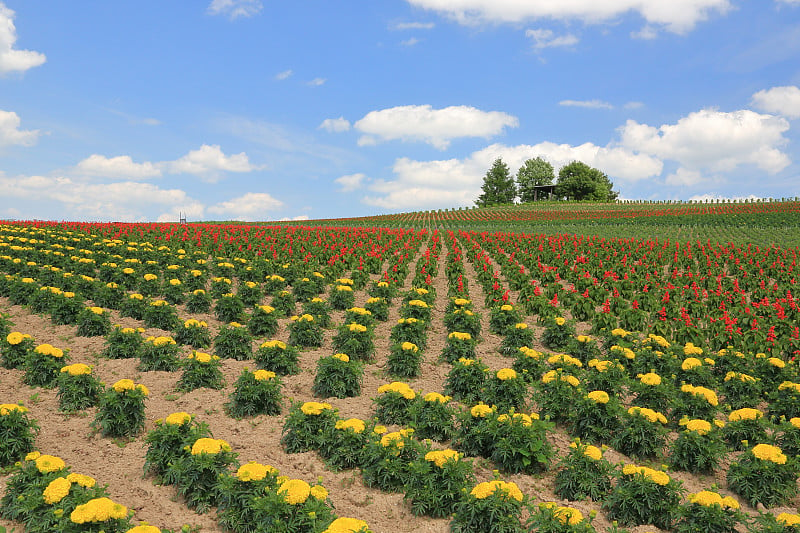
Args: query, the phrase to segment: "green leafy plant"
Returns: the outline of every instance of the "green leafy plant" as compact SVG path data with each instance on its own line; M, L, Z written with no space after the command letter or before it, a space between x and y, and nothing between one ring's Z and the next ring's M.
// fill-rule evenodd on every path
M609 519L618 521L621 525L630 526L651 524L659 528L669 530L677 517L682 491L682 484L669 476L666 472L632 464L628 464L623 467L616 484L603 503L603 507L607 512Z
M413 318L400 318L390 332L390 342L395 343L409 342L418 346L421 350L425 350L427 345L426 332L426 322Z
M544 330L540 339L544 345L553 350L565 350L576 333L574 325L563 317L549 316L544 319Z
M213 355L202 352L194 351L184 360L180 362L183 369L182 374L176 385L176 390L182 392L190 392L198 388L221 389L224 385L224 379L221 368L219 356Z
M510 329L514 328L517 323L522 323L522 316L519 311L515 309L513 305L509 304L504 304L492 307L490 311L490 330L493 334L504 336L508 334Z
M332 342L334 350L348 354L352 358L363 361L371 361L375 351L374 340L373 342L374 333L373 329L367 327L357 323L350 323L339 326L337 333L334 337Z
M347 354L338 353L331 356L320 358L317 363L316 373L312 390L315 396L321 398L335 397L340 398L354 397L360 395L364 366L362 362L351 359Z
M0 467L7 467L24 458L26 454L32 451L39 428L35 420L29 417L27 408L17 404L0 404Z
M619 420L623 411L620 401L617 397L601 390L594 390L578 398L572 409L569 417L571 434L576 437L598 443L608 443L619 429Z
M282 379L273 372L261 369L252 372L248 369L244 369L234 385L234 391L229 395L229 400L225 405L225 409L229 416L236 418L250 417L262 414L267 415L277 415L281 413L282 401L281 391L282 385Z
M167 303L165 300L153 300L145 307L143 321L148 328L158 328L167 331L171 331L175 330L181 325L181 321L178 316L176 308Z
M387 360L387 370L390 375L405 379L415 378L419 375L422 356L422 353L417 345L409 342L392 343Z
M447 337L447 342L440 356L442 360L452 364L460 359L475 359L475 349L477 345L477 340L472 337L469 333L463 332L450 332Z
M648 408L633 406L623 413L617 430L611 440L611 445L620 452L633 457L644 458L654 458L662 451L666 443L667 431L665 427L667 420L663 414Z
M105 343L102 355L109 359L135 358L139 357L144 341L141 334L144 330L135 328L123 327L119 325L115 325L105 339Z
M16 331L12 331L5 336L3 341L0 345L0 363L4 368L11 369L17 369L22 368L29 353L35 349L35 342L33 338L30 334L24 334Z
M328 328L331 324L331 320L330 316L331 308L329 304L323 299L318 297L314 297L304 303L302 309L304 314L309 314L314 316L316 322L323 328Z
M186 303L186 309L188 313L196 314L201 313L207 313L211 308L211 298L203 288L196 288L189 293Z
M137 320L143 320L148 303L143 295L138 293L130 293L120 303L120 315L133 318Z
M143 371L174 371L180 368L180 362L178 358L178 353L179 349L176 343L172 337L165 336L149 337L144 341L142 349L139 356L139 363L136 370Z
M378 389L378 396L373 398L373 402L375 405L375 417L380 423L391 424L407 425L411 420L410 408L416 397L415 391L405 383L401 382L392 382L392 383L381 385Z
M471 486L474 482L474 476L471 462L462 458L461 454L454 450L447 449L443 450L429 450L423 455L409 462L406 471L406 489L404 499L409 502L413 514L429 516L435 518L443 518L452 515L466 490L467 486Z
M251 334L256 337L271 336L275 334L278 330L279 326L274 308L268 305L255 306L247 323L247 327Z
M512 356L519 352L520 348L529 346L534 343L534 337L533 330L524 322L519 322L506 329L504 337L499 348L500 353L507 356Z
M214 307L214 312L217 319L226 323L243 321L245 316L244 312L245 304L238 296L232 293L224 293L217 300Z
M560 460L554 482L554 489L559 498L566 500L579 500L590 498L594 501L600 501L611 491L614 466L603 457L603 449L582 443L579 438L571 443L569 452Z
M719 430L717 426L705 420L695 419L693 420L682 420L681 424L684 429L679 433L677 438L672 442L669 456L671 467L675 470L687 471L696 474L711 474L717 467L720 460L727 451Z
M329 302L332 308L336 310L344 310L353 307L355 300L351 281L351 284L344 284L340 283L332 287L329 297ZM340 279L336 281L338 282L344 281Z
M23 365L24 373L22 380L24 384L34 387L38 387L51 388L55 386L62 367L66 365L69 359L67 353L63 350L48 344L40 344L28 353Z
M741 496L753 507L760 503L768 508L786 503L798 493L796 481L797 463L796 458L789 458L776 446L765 444L758 444L743 453L736 462L732 463L728 470L727 477L728 487L737 494Z
M452 533L482 533L488 531L495 533L520 533L524 531L520 522L520 512L522 508L523 494L515 483L498 480L479 483L463 498L456 504L450 526Z
M144 403L149 391L145 385L135 383L129 379L120 379L110 388L101 393L98 404L97 412L91 426L105 437L117 438L126 437L136 437L144 429L145 417L145 410Z
M529 517L526 524L530 531L540 531L556 533L595 533L595 528L591 525L592 515L586 519L580 510L572 507L559 505L553 502L545 502L538 505L528 505L529 511Z
M180 457L187 455L192 444L200 438L212 436L207 424L196 420L194 416L184 412L175 412L162 419L155 420L155 426L145 437L144 441L147 446L143 471L144 475L152 475L158 483L165 483L164 476L172 463Z
M75 412L96 405L103 386L92 374L92 367L81 363L77 363L62 367L56 381L58 389L57 393L59 402L59 410L67 412Z
M185 321L181 327L177 328L175 335L175 339L178 344L184 345L188 345L195 349L208 348L211 344L211 336L206 322L192 318Z
M454 422L455 418L455 409L450 403L451 398L436 392L431 392L422 396L418 396L409 408L410 425L414 430L417 439L431 439L435 441L447 441L452 439L455 434Z
M282 432L281 443L287 453L297 453L321 449L327 437L334 428L338 419L337 411L328 403L310 402L301 403L293 401Z
M232 322L219 328L216 338L214 340L214 346L215 354L223 359L245 360L252 358L253 354L252 343L252 337L246 327L236 322Z
M673 529L679 533L691 533L702 530L711 533L733 533L737 531L737 527L744 523L746 516L739 510L740 506L737 500L729 496L722 497L716 490L705 490L689 495L688 500L678 508L678 520Z
M386 321L389 316L389 307L388 302L385 298L379 297L370 297L365 304L365 309L370 311L375 320L380 321Z
M219 483L219 478L225 474L231 467L238 467L237 460L237 454L232 451L230 445L223 440L204 437L198 439L192 444L188 454L179 456L170 464L164 478L166 482L175 486L178 494L182 496L187 506L200 513L204 513L212 507L218 505L221 497Z
M446 377L444 384L444 393L451 396L456 400L469 404L474 404L482 398L482 393L488 372L488 367L480 360L461 358L453 363L453 365Z
M289 344L305 347L318 347L322 346L324 335L324 331L321 325L316 322L314 316L307 314L297 316L292 316L289 325Z
M528 393L528 387L526 382L512 368L504 368L489 374L484 384L482 397L484 401L492 405L496 405L499 410L506 411L513 408L518 409L522 408L525 404Z
M272 340L263 342L255 353L253 357L256 363L259 368L272 371L279 375L290 375L300 373L299 358L299 352L297 347L285 343L279 340Z

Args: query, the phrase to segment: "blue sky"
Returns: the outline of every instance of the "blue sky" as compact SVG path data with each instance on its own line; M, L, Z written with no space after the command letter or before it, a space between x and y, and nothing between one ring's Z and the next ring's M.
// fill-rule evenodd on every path
M578 159L607 173L624 199L678 199L800 196L800 0L483 0L303 1L237 0L104 2L35 0L0 0L0 218L139 221L176 220L180 210L191 220L227 219L266 220L343 217L473 205L487 170L498 156L515 172L527 158L542 156L557 168Z

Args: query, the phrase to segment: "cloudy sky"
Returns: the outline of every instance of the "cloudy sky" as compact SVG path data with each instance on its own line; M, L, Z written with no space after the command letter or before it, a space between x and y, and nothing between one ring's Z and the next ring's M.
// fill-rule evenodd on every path
M91 220L176 220L181 211L191 220L267 220L342 217L473 205L488 167L500 156L515 173L526 158L541 156L558 167L579 159L608 173L623 199L685 199L712 197L800 197L800 0L392 0L368 2L345 0L237 0L104 2L35 0L0 0L0 218Z

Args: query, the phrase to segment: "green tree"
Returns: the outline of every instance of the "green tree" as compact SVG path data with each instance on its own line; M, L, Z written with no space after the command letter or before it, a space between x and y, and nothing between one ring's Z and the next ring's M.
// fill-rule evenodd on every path
M574 161L560 169L555 191L556 196L578 201L585 200L589 201L608 202L616 200L618 193L612 190L613 184L605 173L580 161Z
M551 185L555 177L553 166L548 162L540 157L526 160L519 169L516 176L517 188L521 202L530 202L538 199L534 187L538 186Z
M506 204L513 203L516 196L516 189L513 176L510 173L508 166L499 158L494 161L490 170L486 173L482 187L482 192L476 201L476 206L483 207L500 204Z

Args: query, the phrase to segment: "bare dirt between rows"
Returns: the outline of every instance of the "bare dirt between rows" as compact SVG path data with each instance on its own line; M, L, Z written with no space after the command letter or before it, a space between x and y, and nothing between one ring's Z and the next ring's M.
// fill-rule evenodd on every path
M255 368L252 361L224 360L222 365L226 386L221 390L200 389L183 395L174 391L181 372L137 372L137 360L109 360L98 357L104 346L103 338L77 337L75 326L53 326L47 315L34 315L26 308L9 304L8 300L0 297L0 311L9 314L15 330L33 335L36 341L68 349L70 361L95 365L94 374L108 385L125 377L146 385L151 392L146 402L146 433L154 428L154 421L177 411L187 411L208 424L215 438L227 440L241 463L256 461L276 467L283 475L314 481L319 478L328 489L337 514L365 519L375 533L449 532L449 520L413 516L400 494L390 494L364 486L359 470L332 472L315 453L285 454L280 444L281 432L290 401L318 400L311 393L318 358L332 354L333 328L326 331L324 346L301 352L301 374L284 378L282 415L236 420L226 415L223 408L243 367ZM37 450L62 457L73 471L93 476L101 484L107 484L111 498L135 511L135 518L165 528L178 529L184 524L198 526L203 533L223 532L216 523L214 511L200 515L187 508L171 486L158 486L142 475L145 451L144 434L131 441L112 440L93 433L90 425L96 409L68 416L59 412L56 391L22 385L22 371L3 369L0 373L0 403L24 403L41 428L36 441ZM379 386L392 380L385 374L390 329L399 316L399 299L394 299L389 319L375 326L376 358L365 369L361 397L328 400L344 417L372 418L374 409L371 399ZM438 360L447 336L442 320L447 299L447 282L444 273L445 248L440 255L439 275L431 281L439 294L428 333L428 344L420 378L408 382L419 392L441 391L450 366ZM503 339L489 332L488 311L471 265L465 261L470 279L469 287L476 312L482 315L484 334L476 352L493 371L511 365L512 360L496 352ZM554 468L539 476L511 475L502 477L518 484L523 492L539 501L560 501L553 491ZM716 484L724 489L728 461L712 476L699 477L681 473L669 474L683 482L686 492L697 492ZM611 526L596 502L560 502L588 513L598 511L594 524L599 532ZM477 457L474 462L478 482L492 479L492 462ZM572 438L560 427L549 437L562 456ZM191 316L208 322L213 334L221 324L211 315L190 315L179 305L180 315L185 319ZM113 323L142 328L142 323L112 311ZM611 449L605 455L611 462L634 462ZM288 341L287 319L283 319L275 338ZM363 305L368 296L364 291L356 292L356 305ZM631 528L631 532L660 531L650 525ZM10 531L23 531L22 525L0 521ZM344 312L333 312L333 324L342 324ZM150 328L143 335L163 335L168 333ZM0 477L0 491L4 490L7 476ZM254 340L254 349L266 339ZM743 509L752 514L754 510L743 504ZM547 351L539 343L532 348ZM793 508L772 509L776 513ZM410 289L410 275L404 289ZM533 327L535 317L527 317ZM541 328L534 327L538 339ZM584 324L580 326L582 332L589 328ZM191 352L184 346L183 355Z

